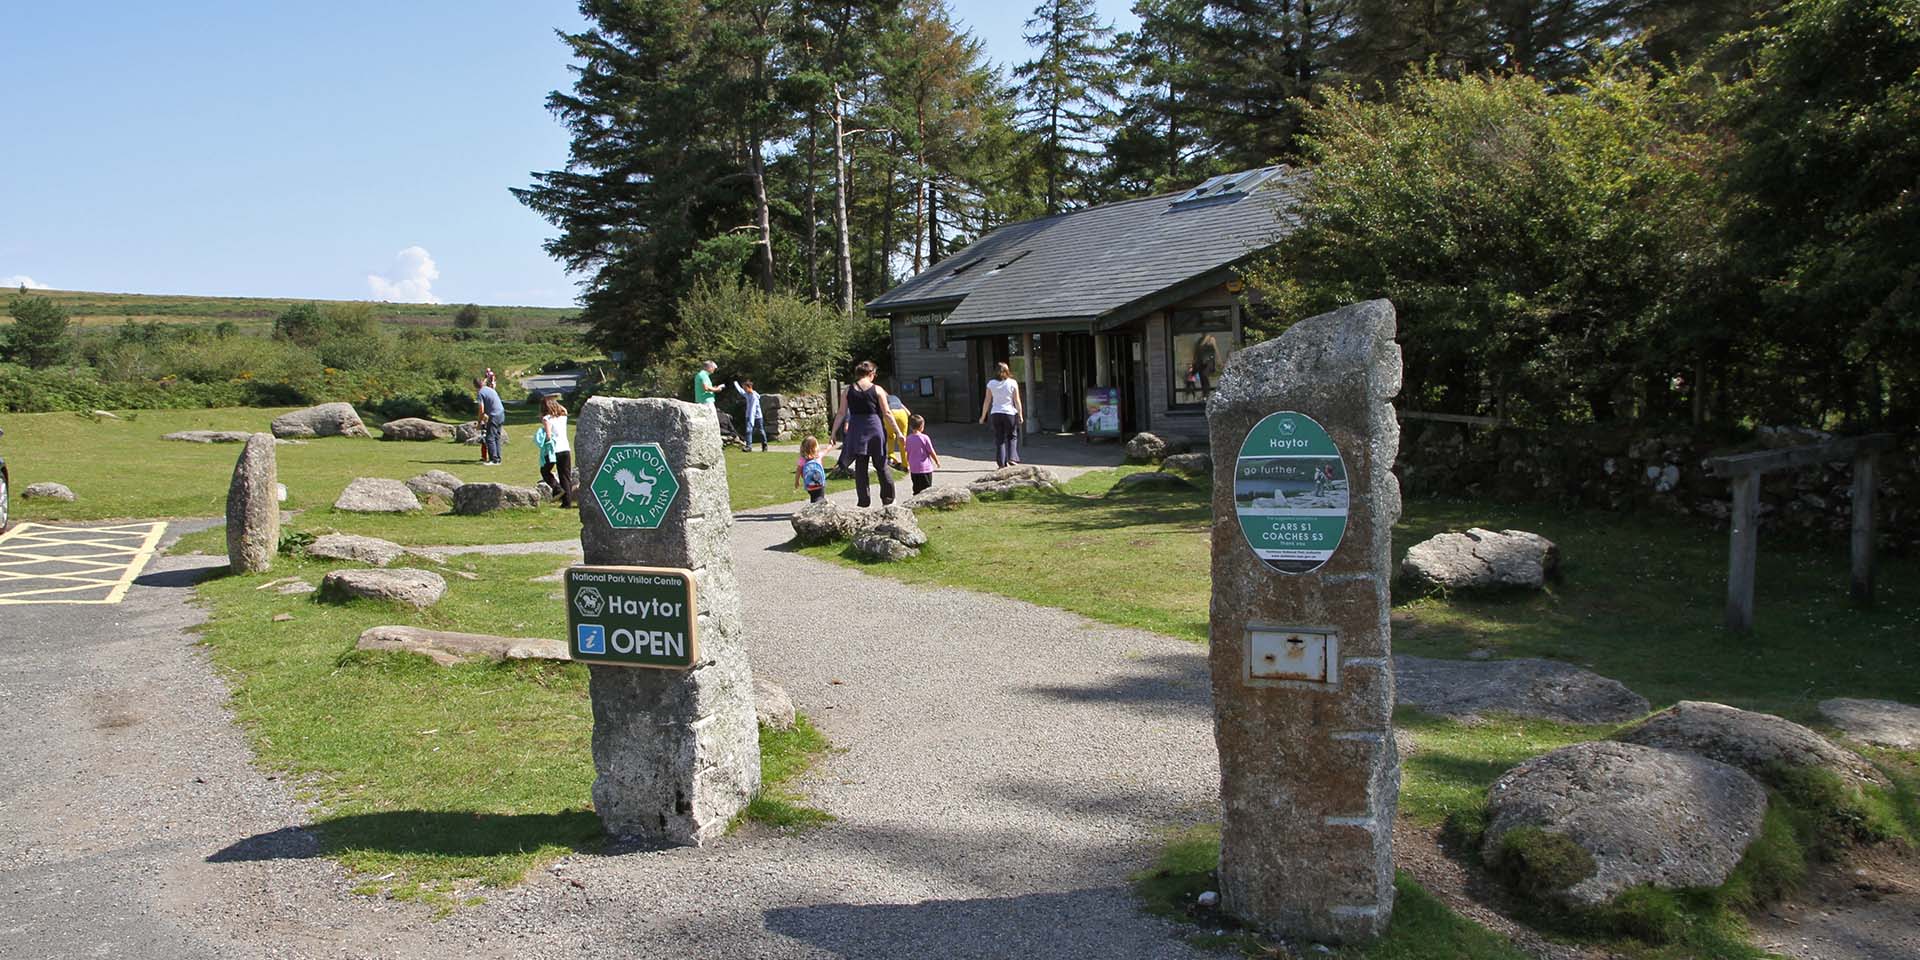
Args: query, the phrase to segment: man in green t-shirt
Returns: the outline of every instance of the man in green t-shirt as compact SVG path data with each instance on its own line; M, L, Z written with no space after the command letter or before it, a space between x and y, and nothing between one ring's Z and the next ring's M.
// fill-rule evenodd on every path
M695 401L714 409L724 438L731 439L736 435L731 415L717 409L715 398L718 392L727 389L727 385L723 383L716 386L712 375L717 369L717 364L710 360L703 363L702 367L696 374L694 380Z

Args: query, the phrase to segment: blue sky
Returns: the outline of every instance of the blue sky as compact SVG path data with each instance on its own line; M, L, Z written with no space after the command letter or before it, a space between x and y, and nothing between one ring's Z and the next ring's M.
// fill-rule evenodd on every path
M323 4L200 2L14 3L0 21L9 40L0 61L0 88L9 91L0 138L0 282L94 291L567 305L576 286L539 246L552 230L506 192L565 160L566 136L542 107L545 93L568 82L566 55L552 31L582 25L569 0L344 0ZM1020 32L1035 0L953 0L955 12L1002 65L1026 58ZM1106 17L1131 23L1127 0L1097 0Z

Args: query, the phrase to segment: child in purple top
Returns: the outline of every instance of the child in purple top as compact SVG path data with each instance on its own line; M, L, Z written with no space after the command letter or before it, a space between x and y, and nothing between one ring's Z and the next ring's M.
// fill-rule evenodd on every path
M925 420L922 415L912 415L909 420L910 432L904 444L913 493L918 494L933 485L933 471L939 467L939 460L932 441L924 432Z

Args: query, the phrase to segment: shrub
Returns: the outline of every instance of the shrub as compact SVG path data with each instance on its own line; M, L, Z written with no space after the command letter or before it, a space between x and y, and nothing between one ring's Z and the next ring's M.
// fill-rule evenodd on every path
M310 303L298 303L289 307L275 319L273 333L276 338L307 346L315 345L325 335L326 325L317 305Z
M453 324L456 329L472 329L481 325L483 318L483 313L477 304L470 303L461 307L454 315Z
M69 316L66 310L51 298L42 296L17 296L10 301L9 311L15 322L5 339L9 359L35 369L43 369L64 362L72 352L73 343L69 331Z
M850 325L837 312L826 306L783 294L769 295L745 284L714 281L701 282L678 306L684 332L668 352L669 360L655 365L651 377L666 395L679 396L689 392L694 368L701 360L713 359L726 377L751 376L763 392L783 392L796 389L817 389L848 356Z

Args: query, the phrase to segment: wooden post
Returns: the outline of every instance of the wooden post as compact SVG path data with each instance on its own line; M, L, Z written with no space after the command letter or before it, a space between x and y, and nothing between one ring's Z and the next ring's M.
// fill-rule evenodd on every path
M1863 450L1854 459L1851 504L1851 595L1856 604L1869 607L1873 602L1875 534L1875 484L1878 454L1872 450Z
M1751 630L1753 619L1755 564L1757 554L1758 512L1760 473L1751 471L1732 478L1731 542L1729 555L1726 627L1737 633Z

